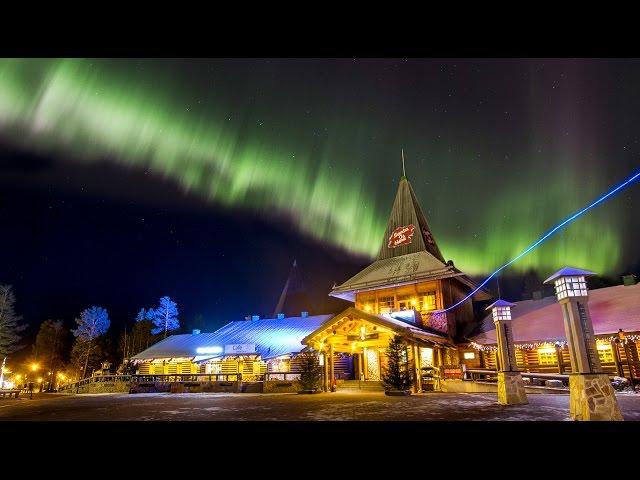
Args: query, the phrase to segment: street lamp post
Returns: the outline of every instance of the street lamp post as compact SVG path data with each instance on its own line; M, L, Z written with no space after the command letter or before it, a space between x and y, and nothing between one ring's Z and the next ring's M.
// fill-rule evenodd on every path
M614 391L609 380L608 375L604 373L600 363L588 303L588 290L585 278L596 274L592 272L566 266L548 278L544 283L553 283L563 316L565 333L567 338L572 368L572 372L569 376L570 396L570 417L575 420L623 420Z
M511 309L515 304L499 299L491 305L486 308L486 310L491 310L493 319L496 329L496 334L498 346L497 354L498 364L498 402L502 405L527 404L528 401L522 377L517 367L515 353L515 348L513 338Z

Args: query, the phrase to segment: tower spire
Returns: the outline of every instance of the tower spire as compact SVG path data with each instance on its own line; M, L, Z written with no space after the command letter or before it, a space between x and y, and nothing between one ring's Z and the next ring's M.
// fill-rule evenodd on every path
M405 162L403 148L401 148L402 165L403 173L403 177L407 178L406 177L405 166Z

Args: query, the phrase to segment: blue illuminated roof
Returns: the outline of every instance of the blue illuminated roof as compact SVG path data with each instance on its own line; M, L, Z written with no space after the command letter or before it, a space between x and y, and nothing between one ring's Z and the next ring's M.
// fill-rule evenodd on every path
M173 335L153 345L147 349L131 358L135 360L146 360L162 358L188 358L198 356L197 348L211 347L235 344L256 344L256 351L263 359L267 359L290 353L299 353L304 347L300 341L316 329L325 321L334 315L318 315L305 317L290 317L282 319L268 319L237 321L231 322L212 333L189 334Z

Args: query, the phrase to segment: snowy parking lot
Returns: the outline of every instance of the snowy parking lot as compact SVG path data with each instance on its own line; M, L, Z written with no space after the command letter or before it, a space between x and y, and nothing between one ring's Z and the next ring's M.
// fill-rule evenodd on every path
M274 394L193 393L184 394L156 393L152 394L38 395L31 399L27 397L0 401L0 420L89 420L108 421L113 420L188 421L193 420L279 421L342 421L347 420L370 421L418 421L441 420L474 421L525 420L563 421L568 419L569 396L548 394L529 395L529 405L517 406L499 406L495 395L486 393L468 394L438 393L419 394L406 397L389 397L380 392L345 391L312 395ZM619 403L625 420L640 420L640 394L618 395Z

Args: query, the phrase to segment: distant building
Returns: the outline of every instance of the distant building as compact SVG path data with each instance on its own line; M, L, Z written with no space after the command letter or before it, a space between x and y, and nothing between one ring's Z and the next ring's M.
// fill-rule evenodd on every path
M634 368L634 378L640 376L640 365L638 355L638 342L640 338L640 285L629 279L623 285L589 290L589 305L600 361L606 373L629 377L629 367ZM518 366L521 370L532 372L571 373L570 358L566 343L561 307L554 296L537 299L515 302L516 306L512 310L512 326ZM468 338L469 343L460 345L461 353L469 353L462 361L470 368L496 368L496 336L495 327L491 318L487 315ZM619 333L622 328L624 341L621 341ZM471 358L473 352L478 353Z

